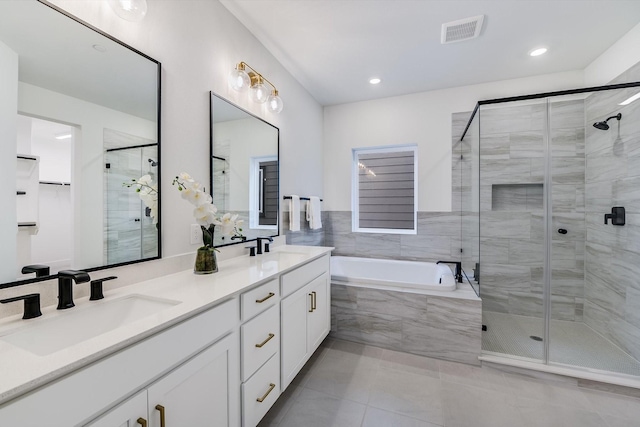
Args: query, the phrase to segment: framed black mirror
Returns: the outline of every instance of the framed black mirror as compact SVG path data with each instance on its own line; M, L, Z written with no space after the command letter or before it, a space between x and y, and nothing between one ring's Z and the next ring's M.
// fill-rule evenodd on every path
M210 166L211 174L210 188L214 203L219 211L236 213L244 222L242 227L244 236L249 239L279 235L279 129L271 124L249 113L225 99L211 92L211 125L210 134L211 162ZM223 236L215 236L214 246L236 244Z
M160 63L42 0L0 1L0 84L3 95L0 101L0 126L2 151L0 170L6 189L0 193L4 210L0 225L5 247L0 258L0 283L10 283L34 277L34 273L22 274L23 266L35 264L50 265L50 274L68 268L89 270L159 258L161 254L159 228L159 195L156 187L160 177ZM134 189L140 186L125 187L142 178L151 193L145 203Z

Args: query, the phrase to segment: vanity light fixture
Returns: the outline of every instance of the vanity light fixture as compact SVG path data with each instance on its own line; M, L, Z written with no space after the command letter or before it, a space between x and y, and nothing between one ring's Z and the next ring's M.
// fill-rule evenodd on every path
M542 55L547 52L548 49L543 47L539 48L537 48L533 50L532 49L529 53L530 56L534 57Z
M146 0L107 0L110 6L119 17L127 21L138 22L144 18L147 12L147 4Z
M636 94L635 94L619 104L617 105L623 106L628 105L637 100L640 99L640 92Z
M242 92L248 89L250 99L255 102L261 104L266 102L268 110L275 113L280 113L283 108L283 102L279 95L275 86L267 79L253 68L243 61L236 65L235 69L230 72L228 78L228 83L231 88L237 91ZM271 91L265 84L265 82L271 86ZM247 67L251 70L249 72L245 71Z

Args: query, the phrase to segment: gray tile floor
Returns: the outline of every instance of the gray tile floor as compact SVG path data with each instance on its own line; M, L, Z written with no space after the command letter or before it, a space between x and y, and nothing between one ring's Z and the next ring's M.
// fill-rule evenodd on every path
M301 427L397 427L498 427L502 426L515 427L627 427L640 426L640 399L611 393L578 387L576 380L562 377L536 378L486 367L479 367L406 354L328 338L261 422L258 426Z

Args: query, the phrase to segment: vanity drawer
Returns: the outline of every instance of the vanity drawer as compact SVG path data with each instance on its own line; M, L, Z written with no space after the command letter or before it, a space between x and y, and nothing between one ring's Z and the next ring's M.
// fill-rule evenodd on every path
M274 279L256 288L241 295L241 311L242 321L246 321L268 308L277 304L279 300L279 291L278 280Z
M279 353L275 353L269 360L251 379L242 385L243 423L243 427L252 427L256 426L280 395L280 366Z
M274 306L252 320L241 326L242 381L247 381L255 371L267 361L271 356L277 352L280 346L280 327L279 306Z
M329 255L325 255L320 258L310 262L296 269L281 276L282 292L282 297L287 296L329 270L330 268L330 260Z

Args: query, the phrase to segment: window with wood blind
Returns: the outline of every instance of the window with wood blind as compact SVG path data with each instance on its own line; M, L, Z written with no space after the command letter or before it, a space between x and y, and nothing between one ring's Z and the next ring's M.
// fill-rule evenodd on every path
M353 149L353 189L352 194L353 232L370 232L404 234L416 234L417 226L417 147L413 145L400 145L396 146Z

